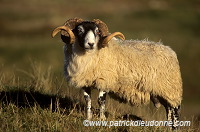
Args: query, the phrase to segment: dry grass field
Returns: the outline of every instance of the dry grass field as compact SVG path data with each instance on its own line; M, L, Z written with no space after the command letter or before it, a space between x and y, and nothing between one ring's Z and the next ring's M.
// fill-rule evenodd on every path
M90 20L96 18L103 20L108 25L110 32L119 31L123 33L127 39L148 39L152 41L161 41L175 50L178 56L181 68L184 89L181 116L181 120L191 121L191 127L181 127L179 131L200 131L200 71L200 2L197 0L186 1L188 0L176 1L153 0L147 1L143 0L139 1L131 0L124 1L116 0L103 0L99 1L95 0L74 0L73 2L69 0L59 0L55 1L51 0L17 0L1 0L0 3L0 131L4 132L23 131L40 132L49 131L53 132L78 131L153 131L169 131L167 127L127 127L123 126L113 127L86 127L82 125L85 118L85 102L83 98L82 92L75 88L69 87L63 75L63 45L59 37L52 39L50 35L52 31L55 27L64 23L67 19L77 17ZM132 107L127 104L119 103L108 96L106 106L107 110L108 120L133 120L136 116L145 120L166 120L165 115L165 111L163 107L157 110L151 103L145 106ZM93 120L98 120L98 115L97 90L94 90L92 94L93 111L95 115ZM129 118L126 117L128 113Z

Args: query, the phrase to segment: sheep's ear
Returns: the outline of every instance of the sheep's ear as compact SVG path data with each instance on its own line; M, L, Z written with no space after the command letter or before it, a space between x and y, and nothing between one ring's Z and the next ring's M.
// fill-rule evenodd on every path
M70 44L70 38L71 37L67 36L61 34L61 38L64 43L66 44Z
M70 37L68 33L64 30L62 30L61 33L61 38L64 43L69 44L70 44Z
M64 34L66 32L69 36L70 40L70 44L73 44L75 42L75 38L74 34L71 30L70 27L63 25L65 26L60 26L54 29L52 33L52 37L57 36L55 35L59 33L60 32L65 31ZM61 34L62 34L62 33L61 32Z

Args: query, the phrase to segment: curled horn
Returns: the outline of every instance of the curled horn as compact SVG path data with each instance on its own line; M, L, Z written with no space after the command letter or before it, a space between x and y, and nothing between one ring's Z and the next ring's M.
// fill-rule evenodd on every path
M125 40L125 36L120 32L115 32L111 34L106 37L103 41L103 45L107 45L110 40L114 37L118 37L123 40Z
M102 37L105 37L109 35L109 31L107 25L102 21L98 19L93 19L92 22L94 22L96 24L100 31Z
M76 26L82 22L83 22L83 19L78 18L75 18L67 20L64 24L64 26L60 26L54 29L52 33L52 37L53 37L58 33L61 31L61 35L63 35L70 38L70 44L73 44L75 41L75 37L73 32L72 31Z
M107 25L105 23L98 19L95 19L91 22L94 22L98 27L101 33L103 40L102 41L102 45L105 46L106 46L109 41L114 37L116 37L114 36L121 38L119 39L125 40L125 38L123 34L119 32L115 32L109 35L109 31Z
M54 30L52 33L52 37L53 37L59 32L62 30L66 31L69 35L70 39L70 44L73 44L75 40L75 38L74 33L70 30L72 29L70 29L66 26L60 26L55 29Z

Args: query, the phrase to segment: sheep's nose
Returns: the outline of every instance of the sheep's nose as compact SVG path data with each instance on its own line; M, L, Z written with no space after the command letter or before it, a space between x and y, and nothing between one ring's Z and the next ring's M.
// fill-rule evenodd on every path
M95 43L89 43L87 44L91 47L89 48L93 48L94 44Z

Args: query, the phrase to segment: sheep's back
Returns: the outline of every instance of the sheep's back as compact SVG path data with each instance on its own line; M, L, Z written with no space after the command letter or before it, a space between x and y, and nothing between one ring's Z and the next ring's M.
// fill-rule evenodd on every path
M181 102L182 94L182 82L181 78L179 65L176 54L170 47L162 45L161 43L158 43L146 41L124 41L126 42L121 41L119 44L115 44L112 46L115 56L117 56L116 66L118 73L118 77L117 81L118 91L122 90L121 91L122 95L125 93L129 94L127 96L135 95L139 92L141 94L146 96L146 93L148 93L160 96L167 100L171 104L175 106L176 105ZM127 91L135 91L134 88L137 91L132 93ZM150 99L143 99L147 101ZM116 90L116 85L115 88ZM135 99L130 99L133 100Z

